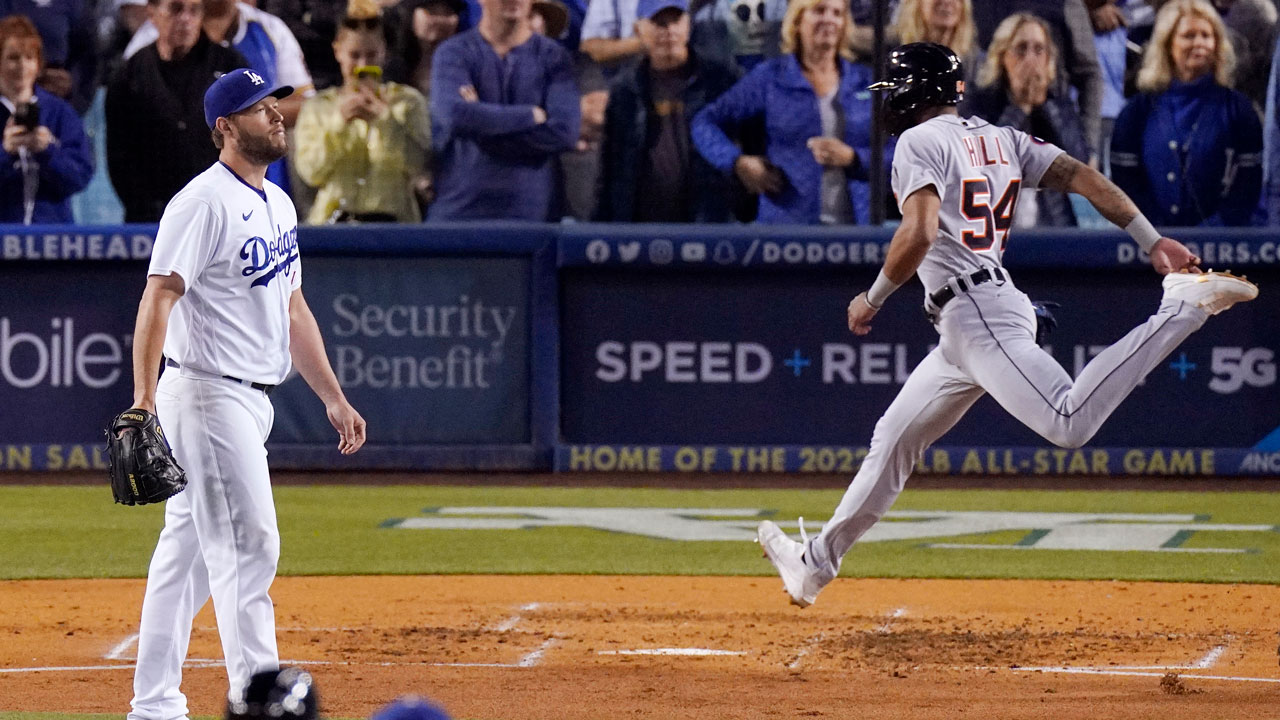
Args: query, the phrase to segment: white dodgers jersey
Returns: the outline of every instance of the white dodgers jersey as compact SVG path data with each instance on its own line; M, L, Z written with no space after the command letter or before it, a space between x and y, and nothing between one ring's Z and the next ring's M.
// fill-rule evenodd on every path
M149 267L149 275L180 275L185 282L185 293L171 313L163 354L183 366L255 382L279 385L290 371L289 336L289 304L293 292L301 287L301 266L297 245L297 214L291 199L282 189L267 180L261 192L246 182L220 161L196 177L170 201L161 219Z
M892 188L900 208L911 194L932 184L940 197L938 236L917 271L927 293L933 293L958 274L968 274L986 267L1001 267L1002 254L1010 232L1020 191L1037 187L1046 169L1064 151L1013 128L994 126L984 120L948 114L937 116L902 133L896 148L892 165Z

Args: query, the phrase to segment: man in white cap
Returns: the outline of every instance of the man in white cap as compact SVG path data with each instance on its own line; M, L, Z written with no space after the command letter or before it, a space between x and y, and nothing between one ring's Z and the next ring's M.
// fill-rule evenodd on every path
M212 595L232 696L240 694L254 674L279 668L272 602L268 594L279 558L279 538L264 444L275 416L268 395L294 366L325 404L327 416L340 435L339 452L355 453L365 441L365 421L346 399L328 361L316 320L302 296L296 210L287 194L265 178L267 166L288 152L279 99L292 93L292 87L274 87L254 70L238 69L219 77L204 95L204 116L220 155L217 163L196 177L171 200L161 218L135 328L133 352L134 406L157 414L166 429L177 461L186 470L188 488L167 501L164 526L150 565L139 634L131 720L173 720L188 716L187 702L179 687L194 616Z

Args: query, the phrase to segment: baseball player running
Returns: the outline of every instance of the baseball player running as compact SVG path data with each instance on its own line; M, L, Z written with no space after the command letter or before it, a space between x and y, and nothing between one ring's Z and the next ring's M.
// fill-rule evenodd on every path
M273 86L252 70L236 70L217 79L204 95L205 116L221 159L189 183L169 202L160 221L134 334L134 406L158 414L189 480L186 490L167 501L165 523L150 565L142 613L130 720L172 720L186 717L189 708L179 686L194 616L212 594L232 694L240 692L253 674L279 668L273 608L268 592L278 566L279 538L264 444L275 416L268 395L294 365L325 405L328 417L340 436L339 451L354 454L365 442L365 422L344 396L325 353L319 327L302 294L296 212L288 195L263 177L269 164L287 154L286 135L277 103L293 89Z
M887 79L871 87L884 93L884 109L890 132L900 136L892 166L892 185L903 216L876 281L848 305L848 325L854 334L866 335L877 312L892 292L918 272L926 291L925 307L941 337L938 346L916 367L874 430L869 452L829 522L816 537L793 542L772 521L759 524L758 541L780 575L792 602L805 608L838 573L842 559L856 541L889 510L925 448L950 429L983 393L990 393L1007 411L1055 445L1077 448L1087 442L1116 407L1155 366L1211 316L1258 295L1255 285L1226 273L1201 273L1198 258L1179 242L1160 235L1126 195L1102 175L1058 149L1012 128L996 127L980 119L959 117L954 107L964 92L960 61L947 47L917 42L895 49L889 57ZM1110 221L1125 229L1150 257L1154 269L1164 275L1162 301L1154 315L1093 359L1075 380L1034 342L1036 320L1029 298L1017 289L1001 262L1020 188L1042 187L1082 194Z

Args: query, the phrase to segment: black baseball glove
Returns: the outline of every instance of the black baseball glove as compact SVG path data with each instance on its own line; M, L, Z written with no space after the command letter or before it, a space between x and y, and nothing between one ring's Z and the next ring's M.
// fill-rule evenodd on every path
M1037 323L1035 338L1036 343L1042 347L1048 342L1048 336L1056 329L1057 321L1051 310L1060 308L1061 304L1050 301L1033 301L1032 303Z
M183 490L187 483L185 474L174 458L156 416L145 410L134 408L125 411L116 416L107 432L111 484L115 502L127 505L139 505L164 501Z

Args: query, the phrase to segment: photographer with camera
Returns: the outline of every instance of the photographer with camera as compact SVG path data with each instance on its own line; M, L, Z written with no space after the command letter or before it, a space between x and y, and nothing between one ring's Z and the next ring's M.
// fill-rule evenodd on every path
M341 86L324 90L304 102L295 131L297 144L295 165L301 179L319 190L306 222L310 224L357 221L364 222L419 222L422 218L421 206L431 199L426 160L431 141L425 100L421 93L406 85L382 81L382 67L387 58L387 46L376 6L371 0L364 4L354 1L339 28L333 46L344 80Z
M92 152L79 116L68 103L35 85L43 66L43 48L41 39L34 25L25 16L13 15L0 20L0 123L3 127L3 153L0 157L0 223L73 223L70 197L85 188L94 172Z

